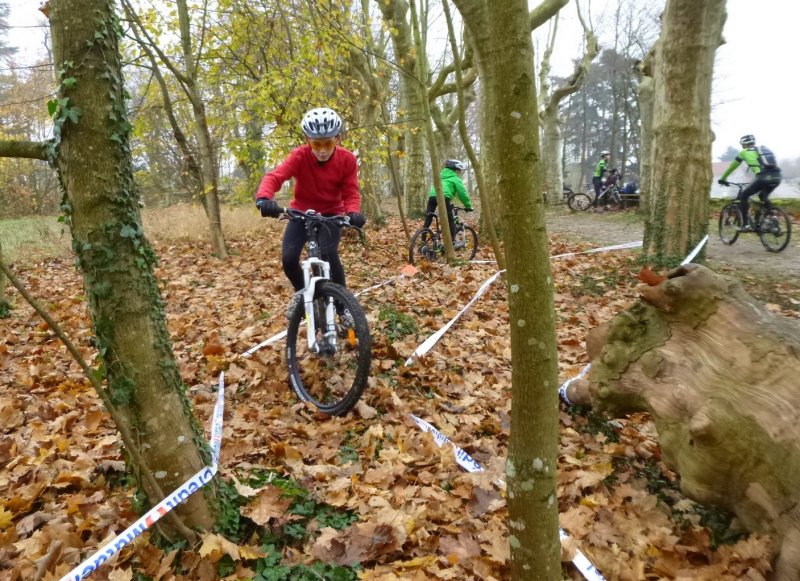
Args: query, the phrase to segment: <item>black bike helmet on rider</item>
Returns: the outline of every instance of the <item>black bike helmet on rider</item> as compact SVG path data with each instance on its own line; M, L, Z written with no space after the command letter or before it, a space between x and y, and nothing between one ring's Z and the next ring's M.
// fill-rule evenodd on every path
M466 165L464 162L454 159L447 159L445 162L444 167L450 169L459 171L463 171L466 169Z
M749 148L754 146L756 142L755 136L751 134L747 134L740 138L739 142L741 146L745 149Z

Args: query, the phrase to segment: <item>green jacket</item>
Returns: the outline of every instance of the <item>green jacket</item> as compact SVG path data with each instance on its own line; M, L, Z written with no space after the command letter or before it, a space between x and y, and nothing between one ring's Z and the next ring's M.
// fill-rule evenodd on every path
M607 171L608 167L608 163L605 159L601 158L597 163L595 168L594 177L604 177L604 175Z
M462 203L466 209L472 209L471 199L458 174L453 170L449 168L442 168L441 175L443 193L446 200L452 200L455 194ZM429 192L429 197L436 197L435 185Z
M762 170L759 161L759 153L756 147L741 150L719 179L725 181L728 176L739 167L742 162L746 163L754 175L758 175Z

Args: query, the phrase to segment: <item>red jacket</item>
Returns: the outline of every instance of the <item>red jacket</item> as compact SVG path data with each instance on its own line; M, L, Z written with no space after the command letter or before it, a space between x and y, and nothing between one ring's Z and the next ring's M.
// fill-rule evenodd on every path
M306 211L312 209L327 215L360 212L361 199L358 184L357 160L354 154L347 149L337 146L331 158L322 164L318 162L309 145L306 144L293 150L283 162L263 177L256 198L272 198L284 182L291 178L295 178L294 196L290 208Z

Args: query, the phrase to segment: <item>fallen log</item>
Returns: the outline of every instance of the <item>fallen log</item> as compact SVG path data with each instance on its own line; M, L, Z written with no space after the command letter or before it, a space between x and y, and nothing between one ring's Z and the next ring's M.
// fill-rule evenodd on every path
M772 535L777 542L776 580L800 580L800 367L800 323L772 313L745 291L739 282L692 263L674 270L659 285L642 287L640 300L608 323L589 332L586 346L593 367L587 377L571 384L566 394L571 402L586 404L615 417L639 410L651 413L658 431L664 463L680 474L682 492L698 502L721 506L734 513L748 530Z

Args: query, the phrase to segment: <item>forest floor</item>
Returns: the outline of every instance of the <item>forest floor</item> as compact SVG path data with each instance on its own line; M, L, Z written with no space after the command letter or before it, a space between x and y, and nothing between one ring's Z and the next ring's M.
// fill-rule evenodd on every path
M241 353L283 330L290 289L280 268L281 222L226 215L230 259L216 260L201 237L202 211L181 209L146 216L146 231L159 257L158 275L177 362L199 421L208 427L220 371L226 370L226 402L220 471L237 489L235 519L227 518L226 538L215 532L179 555L169 546L137 541L96 574L111 581L129 581L141 574L158 581L363 579L376 580L498 580L510 578L504 493L494 483L503 478L510 419L511 358L506 290L499 280L464 314L427 355L407 366L405 361L423 341L454 317L495 272L487 246L477 256L487 262L455 268L436 266L411 274L406 270L404 236L395 219L382 229L368 228L369 247L346 237L341 248L350 288L357 290L389 282L361 296L373 333L373 367L368 389L355 412L344 418L329 418L298 402L290 392L281 341L245 358ZM136 502L113 424L87 380L49 329L9 286L11 316L0 324L0 580L57 579L136 519ZM729 514L682 497L679 476L661 463L656 428L646 413L612 419L561 405L558 492L561 527L572 537L565 543L564 576L583 578L569 562L578 547L608 580L696 579L703 580L765 579L772 556L770 538L738 531ZM576 375L586 365L585 332L622 311L639 295L635 251L567 256L553 261L560 381ZM80 276L69 254L16 265L16 274L71 336L91 365L98 364ZM549 212L551 255L640 239L633 213L579 215ZM800 319L797 275L768 280L763 272L720 263L720 268L731 268L777 313ZM430 423L485 467L484 473L463 472L448 445L440 448L410 420L411 413ZM784 258L764 252L753 264ZM358 562L358 569L334 566Z

